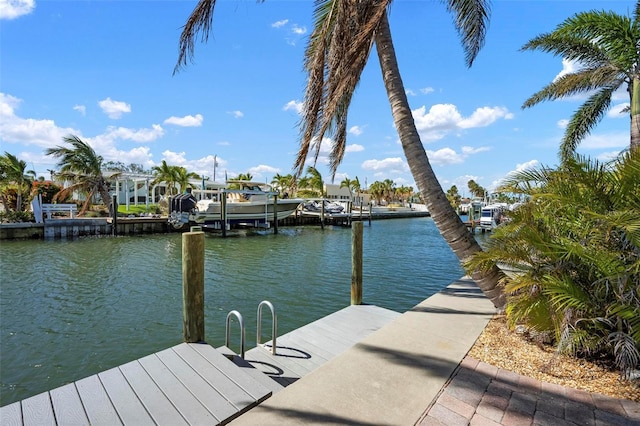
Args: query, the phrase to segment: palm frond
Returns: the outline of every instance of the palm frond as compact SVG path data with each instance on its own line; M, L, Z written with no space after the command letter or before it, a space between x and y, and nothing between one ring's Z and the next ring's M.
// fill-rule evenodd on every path
M614 332L609 335L609 341L613 346L613 352L615 356L616 365L622 370L623 374L628 377L628 373L640 367L640 358L639 341L634 339L628 334L620 332Z
M301 174L310 150L314 150L314 165L318 157L323 139L326 134L333 139L332 150L330 156L330 165L333 177L343 157L346 140L347 113L349 105L369 56L377 26L386 11L389 0L377 2L347 2L346 1L316 1L314 32L311 36L305 54L305 68L308 73L300 135L300 146L294 165L297 177Z
M614 88L614 91L624 83L624 76L621 77L618 71L611 67L606 66L602 67L585 69L572 73L563 76L549 84L526 100L521 107L524 109L529 108L544 101L555 100L598 89L604 86Z
M578 145L591 130L594 126L598 124L604 116L609 108L612 95L617 87L612 86L608 86L601 89L590 97L573 115L568 125L560 147L560 156L563 162L574 155Z
M483 46L490 16L490 3L486 0L448 0L447 7L449 11L454 12L454 20L455 26L460 36L465 54L465 63L470 67L473 63L477 55Z
M587 67L596 67L607 62L607 54L589 39L582 39L577 37L573 34L567 35L561 35L554 32L540 35L535 37L526 43L520 50L525 51L529 50L533 51L537 50L574 61L578 62Z

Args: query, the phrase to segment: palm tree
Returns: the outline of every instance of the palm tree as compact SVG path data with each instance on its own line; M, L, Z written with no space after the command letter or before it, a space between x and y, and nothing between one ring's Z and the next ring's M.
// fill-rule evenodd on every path
M314 31L311 35L305 57L305 67L309 75L305 97L299 150L295 165L299 169L304 166L310 150L314 150L317 159L322 139L328 134L333 140L329 163L334 174L343 157L346 141L346 131L348 107L373 45L375 44L394 121L409 166L417 186L423 197L434 221L442 235L459 259L465 260L481 249L474 238L450 204L430 164L416 128L398 67L386 10L391 0L359 2L332 0L316 1ZM448 8L454 13L456 26L462 37L467 64L471 65L483 43L488 19L488 8L486 0L447 0ZM499 281L503 275L498 267L482 272L473 272L472 276L479 286L497 307L504 306L505 300Z
M395 192L398 197L402 203L404 203L409 200L413 192L413 188L411 187L402 185L401 187L395 189Z
M356 175L355 179L349 179L348 177L343 179L340 184L340 188L348 188L350 193L351 200L354 201L353 193L356 192L358 200L360 197L360 193L361 189L359 180L357 176Z
M461 202L461 197L458 191L458 189L456 185L452 185L450 189L447 191L447 195L446 195L448 200L454 209L458 210Z
M640 366L640 149L624 154L606 165L577 156L569 159L557 169L545 168L518 173L505 180L503 190L526 197L530 199L510 214L510 221L492 234L486 251L476 254L469 265L474 269L499 262L515 272L507 279L506 290L510 295L506 311L510 325L524 323L536 331L549 333L555 340L560 351L584 355L612 354L621 370L631 370Z
M386 180L382 181L382 185L384 189L384 197L388 205L389 204L395 199L396 190L395 183L392 179L388 179L384 179Z
M296 185L294 177L290 174L285 175L281 175L278 173L276 173L271 182L271 185L276 189L283 193L294 194Z
M195 186L189 182L192 179L202 179L197 173L193 172L188 172L186 168L181 166L175 166L174 172L176 185L179 185L180 189L183 191L188 188L192 188Z
M98 194L110 212L112 208L109 192L109 184L102 172L103 158L97 154L90 145L74 135L63 136L63 141L71 147L59 146L45 150L47 155L51 155L60 159L57 165L61 170L55 175L62 181L68 181L73 183L55 195L55 199L64 199L77 190L86 193L86 199L79 213L80 215L84 214L90 205L93 197Z
M12 188L15 189L16 200L15 211L22 211L23 199L24 194L28 194L31 185L35 179L36 173L32 170L26 170L27 165L25 161L17 158L16 156L5 151L4 155L0 156L0 184L2 188L2 197L5 208L8 212L6 189Z
M369 186L368 190L370 195L375 199L377 204L380 205L383 198L385 194L385 188L382 182L376 181Z
M348 107L373 45L375 43L394 120L411 172L435 223L446 241L462 261L482 249L448 202L430 164L416 128L398 67L386 10L392 0L316 0L315 25L306 50L304 66L309 75L304 104L301 130L300 147L295 164L297 177L302 174L310 149L315 150L315 159L319 154L324 134L332 134L333 138L330 165L333 177L345 153ZM448 9L454 13L456 27L461 35L466 56L466 62L470 66L483 44L488 20L488 0L447 0ZM213 23L214 0L200 0L184 27L180 38L179 55L174 73L193 56L195 39L201 31L205 41ZM472 276L484 293L500 308L505 301L502 289L498 284L503 273L497 267L487 272L473 272Z
M486 197L486 189L474 181L476 180L469 180L467 184L470 192L473 197L475 197L483 199Z
M176 185L178 177L176 173L176 166L171 166L166 163L166 160L162 160L161 164L158 166L154 166L151 170L155 177L151 183L152 186L156 185L161 182L165 182L167 185L167 189L168 195L174 195L177 191Z
M636 2L633 18L606 11L593 11L577 13L556 27L554 31L535 37L523 46L522 50L539 50L561 56L568 60L575 61L583 67L556 79L525 101L522 108L527 108L544 101L565 98L580 93L591 94L584 104L572 115L560 147L560 156L564 161L574 155L578 145L604 116L610 106L613 93L622 86L627 90L631 103L630 113L631 117L630 150L636 150L640 145L640 66L638 62L640 39L640 2Z
M308 177L307 184L310 188L314 190L319 192L321 196L324 196L324 182L321 174L314 166L308 166L306 172Z

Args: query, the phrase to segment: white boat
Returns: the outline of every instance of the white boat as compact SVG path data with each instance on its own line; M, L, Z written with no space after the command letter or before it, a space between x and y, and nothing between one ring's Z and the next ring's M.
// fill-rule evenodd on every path
M270 186L262 183L242 181L229 181L228 184L233 184L241 189L230 189L226 187L215 190L194 190L190 193L177 196L172 200L169 221L174 228L179 229L192 225L212 229L223 229L223 225L228 229L235 226L263 228L269 228L274 219L279 220L286 218L296 211L298 207L304 200L288 198L276 198L277 192L272 191ZM195 195L199 194L201 199L198 201Z
M482 207L480 221L480 229L484 231L490 231L496 228L500 223L504 212L508 206L506 203L494 203Z
M351 216L349 209L348 202L346 201L342 203L338 201L332 201L325 199L314 199L310 200L306 200L300 207L300 212L301 216L314 217L321 217L324 213L324 217L328 219L343 218L347 218Z

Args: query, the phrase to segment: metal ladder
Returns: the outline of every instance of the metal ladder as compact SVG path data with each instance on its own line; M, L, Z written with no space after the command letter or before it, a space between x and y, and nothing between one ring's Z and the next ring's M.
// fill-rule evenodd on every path
M277 321L277 318L273 304L265 299L258 305L257 314L257 329L256 344L259 348L261 345L261 323L262 307L266 306L270 309L272 316L272 346L271 353L276 356ZM243 360L245 357L245 345L246 337L245 326L242 314L236 310L232 310L227 314L225 332L225 346L229 348L230 336L230 320L235 316L238 321L240 328L240 355Z

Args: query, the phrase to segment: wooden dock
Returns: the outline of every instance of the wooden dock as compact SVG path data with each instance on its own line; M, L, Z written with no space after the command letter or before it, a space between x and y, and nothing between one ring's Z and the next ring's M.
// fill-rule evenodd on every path
M0 408L0 425L173 425L226 424L267 399L275 392L309 373L399 316L399 313L371 305L353 305L277 338L276 355L272 356L270 343L247 351L244 361L224 348L216 349L206 344L183 343L145 357L9 405Z
M272 354L271 340L263 346L248 350L243 361L238 355L233 357L234 362L250 374L254 374L258 371L272 379L277 384L269 387L274 393L301 378L356 344L361 340L401 315L400 313L372 305L352 305L343 309L277 338L276 343L276 355ZM228 348L220 348L225 354L229 354Z

